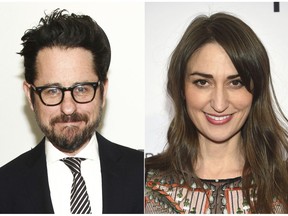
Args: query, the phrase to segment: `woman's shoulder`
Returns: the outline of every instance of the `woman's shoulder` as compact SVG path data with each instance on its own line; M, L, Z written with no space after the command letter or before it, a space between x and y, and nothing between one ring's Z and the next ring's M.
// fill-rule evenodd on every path
M146 179L148 180L152 180L156 178L159 179L157 178L162 178L161 172L159 170L155 169L148 169L150 170L146 171Z
M161 171L156 169L151 169L146 172L146 183L152 184L165 185L171 185L176 183L180 183L181 182L176 179L179 179L172 176L172 175L166 172Z
M171 195L172 195L172 188L175 182L173 178L165 173L158 170L151 170L153 169L146 171L146 178L145 201L145 213L153 214L158 213L180 213L182 209L177 209L177 204L173 199Z

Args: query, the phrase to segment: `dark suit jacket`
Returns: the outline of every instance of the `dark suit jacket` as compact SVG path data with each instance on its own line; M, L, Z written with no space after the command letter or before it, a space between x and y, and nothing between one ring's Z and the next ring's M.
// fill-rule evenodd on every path
M102 178L103 213L143 213L144 200L144 179L143 175L144 165L143 166L144 157L143 153L123 146L118 145L109 141L97 133L97 138L99 146L99 150ZM44 138L35 148L21 155L7 164L0 168L0 213L54 213L50 195L47 173Z

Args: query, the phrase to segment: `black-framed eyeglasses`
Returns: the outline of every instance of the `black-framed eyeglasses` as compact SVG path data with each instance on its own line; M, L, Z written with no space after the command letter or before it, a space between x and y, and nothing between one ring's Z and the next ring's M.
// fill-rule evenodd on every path
M74 99L74 101L78 103L83 104L91 102L94 98L96 93L97 87L101 85L103 83L100 81L96 82L88 82L78 83L68 88L56 86L50 85L52 86L42 86L36 87L32 84L31 87L39 96L43 104L47 106L54 106L58 105L63 102L64 96L64 92L66 91L70 91L73 99Z

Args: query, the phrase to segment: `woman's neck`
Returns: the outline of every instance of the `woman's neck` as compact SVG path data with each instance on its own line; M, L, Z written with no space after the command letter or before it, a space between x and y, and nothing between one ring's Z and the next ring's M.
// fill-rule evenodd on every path
M200 144L200 149L196 164L194 167L197 176L202 179L224 179L233 178L241 176L244 165L244 159L243 155L241 151L242 145L242 140L239 132L239 135L236 135L229 140L222 143L217 143L213 142L202 136L201 135L199 140Z

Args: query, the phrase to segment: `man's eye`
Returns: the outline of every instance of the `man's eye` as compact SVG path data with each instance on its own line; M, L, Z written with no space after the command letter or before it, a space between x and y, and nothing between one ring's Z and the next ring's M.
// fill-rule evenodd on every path
M56 95L60 93L61 91L57 88L47 88L44 92L44 94L49 95Z
M88 89L84 86L77 86L74 90L75 92L80 93L85 93L87 90Z

